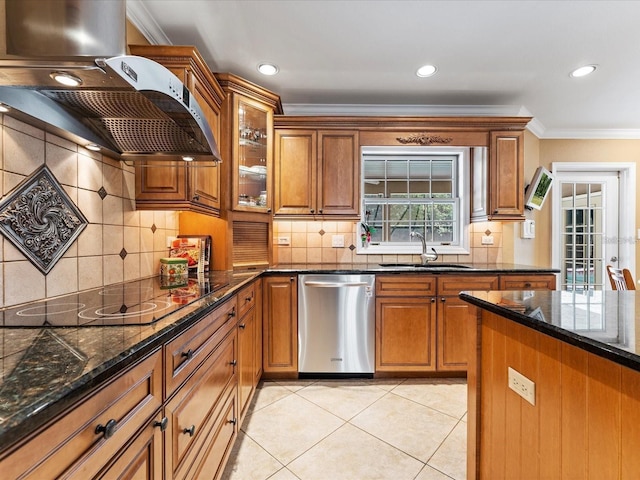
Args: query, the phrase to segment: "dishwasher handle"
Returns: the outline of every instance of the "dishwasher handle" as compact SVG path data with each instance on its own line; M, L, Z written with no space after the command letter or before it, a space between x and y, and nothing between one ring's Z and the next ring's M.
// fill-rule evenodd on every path
M368 287L370 283L366 282L333 282L311 281L305 281L304 284L306 286L321 288L327 288L350 287L359 287L363 286Z

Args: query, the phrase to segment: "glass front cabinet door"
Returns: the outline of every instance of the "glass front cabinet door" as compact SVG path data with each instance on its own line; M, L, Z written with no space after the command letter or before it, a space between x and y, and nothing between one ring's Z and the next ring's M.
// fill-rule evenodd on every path
M234 143L236 150L234 157L236 159L232 200L234 210L271 213L271 183L272 153L273 109L251 99L236 94L234 99L235 123L234 134L235 138Z

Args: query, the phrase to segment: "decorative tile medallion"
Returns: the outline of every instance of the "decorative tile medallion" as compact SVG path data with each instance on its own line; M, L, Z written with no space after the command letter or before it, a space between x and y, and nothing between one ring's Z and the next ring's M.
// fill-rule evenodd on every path
M50 271L86 226L88 221L64 190L47 167L43 166L23 182L0 203L0 231L10 241L41 271L46 274Z
M106 190L106 189L103 188L105 187L101 187L98 191L98 193L102 200L104 200L104 199L108 194Z

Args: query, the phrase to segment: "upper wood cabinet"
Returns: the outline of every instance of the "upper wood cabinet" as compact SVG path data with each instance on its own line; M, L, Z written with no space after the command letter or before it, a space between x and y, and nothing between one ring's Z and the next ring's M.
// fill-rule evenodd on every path
M523 131L491 131L490 136L490 143L488 154L480 149L474 149L472 156L472 176L471 217L472 221L484 221L488 220L503 221L522 221L524 217L524 137Z
M360 170L358 130L321 130L275 129L275 215L315 215L332 216L337 215L357 218L359 212Z
M220 147L223 158L230 160L222 167L223 177L226 184L231 185L231 189L225 197L224 208L228 210L255 213L270 213L272 208L273 130L273 113L283 113L279 96L255 84L230 73L215 73L216 78L226 94L222 107Z
M219 215L221 204L221 189L220 166L216 163L209 163L205 166L178 162L171 165L145 163L136 166L136 208L141 209L153 209L190 210L208 214ZM147 57L165 66L184 83L202 109L205 117L213 132L216 141L220 141L220 117L221 107L225 94L195 47L189 46L172 46L130 45L131 54Z

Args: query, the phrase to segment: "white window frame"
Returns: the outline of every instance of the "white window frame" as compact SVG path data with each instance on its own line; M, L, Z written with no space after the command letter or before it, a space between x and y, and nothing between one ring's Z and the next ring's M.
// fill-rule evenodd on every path
M361 192L361 222L365 222L364 179L364 156L369 154L390 155L402 155L403 153L437 155L458 156L457 170L458 212L459 237L457 245L444 245L433 242L427 242L428 250L434 247L439 255L455 254L460 255L470 254L469 237L470 213L470 160L471 148L465 147L419 146L362 146L361 151L361 170L360 174ZM374 255L397 254L401 255L422 253L421 242L417 239L411 242L399 242L380 245L363 244L359 238L362 228L360 223L358 230L356 249L356 254Z

